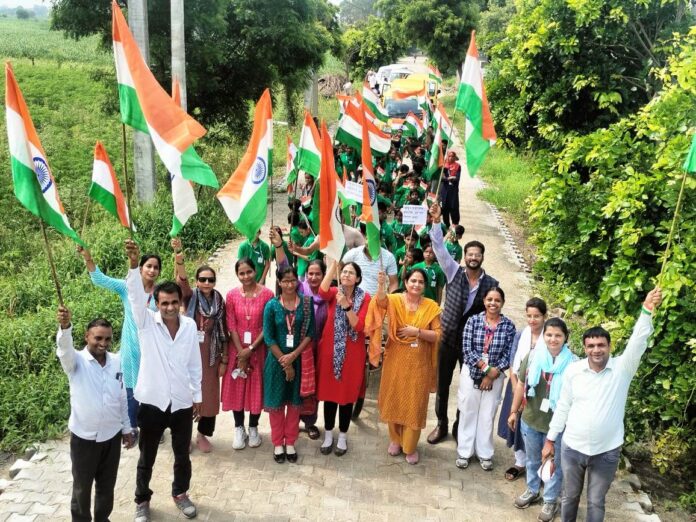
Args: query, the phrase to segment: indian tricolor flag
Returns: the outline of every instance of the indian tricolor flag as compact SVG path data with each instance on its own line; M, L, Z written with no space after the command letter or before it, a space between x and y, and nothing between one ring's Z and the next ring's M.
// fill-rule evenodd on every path
M361 122L365 119L365 126L368 131L371 153L378 156L383 156L387 154L391 147L391 140L390 135L383 132L373 123L369 121L361 108L352 103L346 103L345 108L345 112L339 123L335 138L339 142L345 144L357 150L361 150L362 144L363 125Z
M299 170L301 170L315 178L319 177L322 157L320 148L321 144L320 136L313 119L308 111L305 111L304 121L301 133L296 163Z
M403 124L404 134L405 136L410 137L420 138L423 133L423 124L420 119L413 112L409 112Z
M192 147L193 142L204 135L206 130L177 104L159 84L145 63L120 9L115 1L112 4L112 19L113 45L116 68L122 122L136 129L149 134L161 159L171 176L179 176L190 181L216 188L219 186L215 175L207 164L203 162Z
M441 137L447 141L451 141L452 133L452 125L447 115L445 107L443 106L441 102L438 102L437 108L434 112L433 117L434 126L436 130L439 129L441 133Z
M272 109L270 92L267 88L262 95L255 109L253 130L248 147L239 165L222 189L218 192L217 196L232 224L243 234L251 241L266 220L269 185L268 176L272 174L272 148L273 142L272 123Z
M288 133L287 138L287 147L286 170L286 176L285 183L288 188L288 193L291 192L293 184L297 181L298 171L296 167L296 161L298 150L292 140L291 136Z
M417 89L413 90L405 91L396 90L392 91L392 98L396 100L401 100L411 98L418 98L419 102L428 95L426 89L425 83L422 88Z
M97 141L95 146L91 186L88 193L89 197L101 205L111 214L118 219L122 226L130 229L131 223L127 203L119 184L113 167L106 151L100 141Z
M382 105L379 98L369 86L370 83L364 82L362 90L362 98L367 106L376 117L378 119L383 122L387 122L389 118L387 111Z
M366 231L367 247L372 259L377 259L380 255L380 225L377 200L377 188L372 160L372 156L369 147L363 146L361 151L363 182L363 202L361 219L366 223ZM362 110L362 138L363 142L368 142L369 138L367 124L368 122Z
M341 207L339 200L339 192L338 188L339 182L335 169L333 149L327 125L322 121L322 156L319 186L320 193L319 210L319 227L320 251L335 260L341 260L345 243L345 239L342 226L339 218Z
M11 65L8 61L5 65L6 85L6 120L11 168L15 194L20 203L32 213L61 233L69 237L79 244L85 245L71 227L59 197L57 187L24 99L15 78Z
M429 72L429 79L430 79L440 84L442 83L442 76L438 68L432 64L428 66Z
M426 169L426 176L427 180L431 180L434 175L444 166L443 150L442 145L442 134L439 127L435 132L435 133L431 147L431 154Z
M483 82L483 76L475 42L475 31L472 31L470 43L466 58L463 67L462 77L455 104L456 109L461 111L466 115L465 130L465 140L466 166L470 176L474 176L482 163L489 149L496 142L496 136Z

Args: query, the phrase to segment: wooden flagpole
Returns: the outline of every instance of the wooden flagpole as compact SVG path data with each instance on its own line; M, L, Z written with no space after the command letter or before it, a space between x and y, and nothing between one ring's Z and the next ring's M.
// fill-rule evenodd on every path
M43 237L52 277L55 285L58 299L60 306L64 306L64 304L61 287L60 283L58 279L54 261L48 239L44 222L39 217L39 220Z
M126 127L124 123L122 123L122 145L123 167L124 180L126 195L126 199L128 208L129 226L128 225L130 239L133 239L133 216L131 202L128 173L127 162L127 148Z
M88 197L83 217L81 230L80 235L84 235L84 234L86 227L88 217L90 212L91 206L91 197L88 196Z
M664 255L661 270L658 279L658 287L662 287L662 282L667 262L669 257L677 220L680 210L688 173L685 169L679 193L673 218Z

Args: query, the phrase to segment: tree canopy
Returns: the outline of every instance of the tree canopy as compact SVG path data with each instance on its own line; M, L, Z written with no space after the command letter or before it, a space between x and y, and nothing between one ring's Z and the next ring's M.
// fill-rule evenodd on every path
M248 119L248 103L257 99L265 88L282 83L289 100L306 85L311 70L320 67L326 50L339 49L340 41L336 8L324 0L209 0L205 2L185 2L186 57L189 112L195 112L204 123L224 122L239 128L246 127ZM62 30L71 37L78 38L92 34L100 34L105 47L111 44L111 12L109 0L86 2L79 0L57 0L54 5L52 28ZM150 67L161 84L168 87L171 83L170 34L169 0L150 0L148 4L150 45Z
M608 125L645 104L661 86L659 80L648 73L652 67L664 65L666 48L661 45L674 31L687 29L686 0L586 0L569 2L565 0L522 0L506 31L506 37L490 49L490 65L487 72L488 92L497 127L502 136L516 143L535 146L559 146L568 133L584 133Z

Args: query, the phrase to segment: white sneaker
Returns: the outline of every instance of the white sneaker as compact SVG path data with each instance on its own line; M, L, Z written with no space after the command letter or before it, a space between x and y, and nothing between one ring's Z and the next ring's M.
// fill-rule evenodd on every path
M258 432L258 427L250 427L249 430L248 439L249 447L254 448L258 447L262 444L262 439Z
M239 426L235 428L233 444L233 449L238 450L244 449L246 446L247 435L244 426Z

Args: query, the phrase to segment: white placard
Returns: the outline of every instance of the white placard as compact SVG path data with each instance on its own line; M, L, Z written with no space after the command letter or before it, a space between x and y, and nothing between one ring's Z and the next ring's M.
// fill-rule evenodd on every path
M401 210L402 212L402 224L422 225L426 224L427 216L428 209L424 206L420 205L404 205Z
M359 183L351 181L346 181L345 186L345 192L347 197L361 204L363 203L363 185Z

